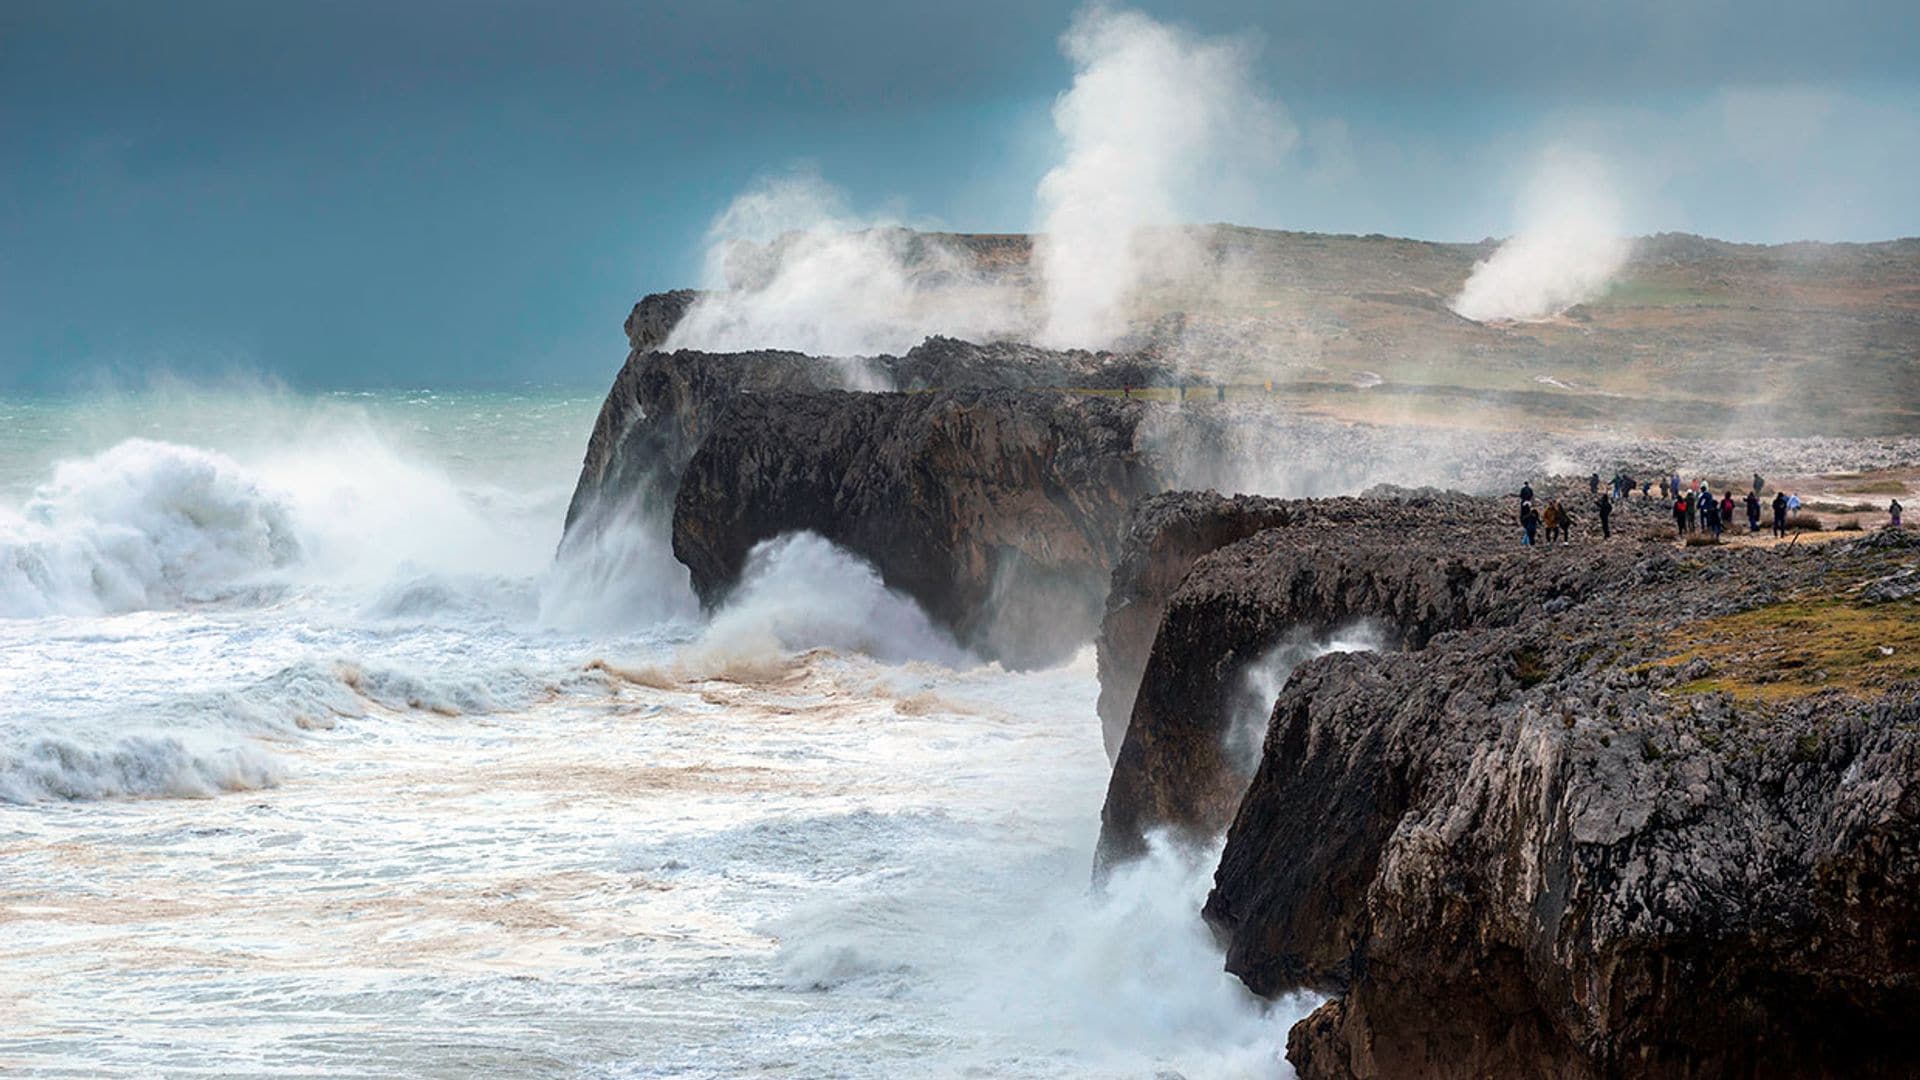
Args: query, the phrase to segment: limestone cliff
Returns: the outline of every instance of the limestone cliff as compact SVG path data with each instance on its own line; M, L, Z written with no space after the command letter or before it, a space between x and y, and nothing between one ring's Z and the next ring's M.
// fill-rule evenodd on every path
M1152 648L1104 813L1103 854L1125 856L1148 828L1228 837L1205 914L1227 948L1227 967L1264 995L1312 988L1332 999L1292 1031L1288 1054L1302 1077L1906 1076L1920 1069L1920 1050L1890 1035L1920 1020L1920 604L1910 583L1920 540L1895 532L1816 550L1689 551L1630 537L1567 548L1516 550L1497 500L1413 500L1295 503L1288 519L1195 560L1170 598ZM1386 651L1326 656L1298 667L1273 708L1257 767L1250 777L1222 749L1233 684L1251 658L1296 625L1328 626L1356 615L1374 617L1394 639Z
M1130 504L1161 487L1162 480L1134 442L1143 405L1061 393L998 390L919 393L821 393L791 396L743 395L734 399L686 467L675 503L672 542L702 598L712 604L736 581L754 544L786 532L809 529L871 561L888 585L914 597L933 618L982 655L1018 666L1052 663L1068 656L1093 633Z

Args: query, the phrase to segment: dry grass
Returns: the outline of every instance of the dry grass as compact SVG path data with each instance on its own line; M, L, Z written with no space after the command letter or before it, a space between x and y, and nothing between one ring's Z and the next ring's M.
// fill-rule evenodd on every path
M1907 486L1901 481L1889 478L1873 480L1865 480L1845 485L1844 492L1848 494L1879 494L1898 495L1907 493Z
M1783 700L1835 689L1865 697L1897 682L1920 678L1920 604L1906 602L1866 605L1842 596L1811 600L1791 600L1680 627L1667 638L1675 653L1663 664L1677 666L1704 658L1712 666L1711 674L1682 688L1685 693L1726 692L1742 700Z
M1825 526L1819 518L1810 514L1802 513L1788 516L1786 523L1789 530L1797 532L1822 532Z

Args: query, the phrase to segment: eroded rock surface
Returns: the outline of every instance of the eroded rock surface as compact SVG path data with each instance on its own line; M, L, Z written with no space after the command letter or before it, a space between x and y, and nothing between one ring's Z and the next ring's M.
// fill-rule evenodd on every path
M1227 841L1205 913L1227 947L1227 966L1263 995L1310 987L1333 998L1292 1032L1288 1054L1303 1077L1913 1075L1920 1050L1894 1036L1920 1019L1920 659L1907 655L1920 627L1913 599L1884 597L1920 555L1913 535L1889 533L1819 549L1696 551L1632 540L1526 552L1514 548L1498 501L1417 504L1418 500L1311 503L1323 520L1270 527L1198 559L1167 604L1109 794L1102 845L1109 858L1127 853L1145 828L1168 827L1198 838L1227 825ZM1332 623L1368 614L1395 636L1397 649L1325 656L1299 667L1274 706L1257 770L1249 782L1221 750L1232 685L1247 662L1294 625ZM1803 646L1750 641L1755 626L1805 627Z
M1118 755L1146 662L1168 600L1198 558L1261 530L1287 524L1293 519L1292 503L1253 496L1223 496L1215 491L1162 493L1141 501L1133 510L1119 560L1114 568L1096 649L1100 687L1098 705L1105 747L1110 761Z
M888 585L913 597L968 648L1018 667L1062 661L1093 634L1130 504L1162 486L1162 480L1134 443L1142 405L1061 393L996 390L919 393L830 393L737 396L688 464L677 493L673 527L674 550L704 601L714 603L735 583L754 544L796 529L816 532L871 562Z
M1385 634L1388 647L1419 647L1439 633L1484 622L1510 620L1537 604L1590 587L1573 569L1598 556L1570 550L1550 563L1513 547L1505 517L1512 507L1495 498L1421 496L1404 500L1351 498L1246 504L1220 503L1215 512L1232 521L1251 513L1274 524L1197 559L1168 600L1141 677L1102 812L1101 861L1138 854L1149 831L1166 828L1198 844L1220 834L1232 818L1250 775L1233 760L1227 737L1246 671L1289 633L1330 634L1359 621L1371 621ZM1206 506L1190 506L1197 522L1206 520Z

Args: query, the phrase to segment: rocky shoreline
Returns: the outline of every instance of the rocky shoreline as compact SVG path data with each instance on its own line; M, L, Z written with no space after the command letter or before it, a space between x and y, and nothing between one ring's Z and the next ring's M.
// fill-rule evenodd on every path
M635 520L662 531L705 604L723 601L757 543L805 529L861 557L977 655L1015 668L1055 663L1097 640L1102 733L1114 766L1101 821L1100 868L1137 855L1157 833L1205 851L1226 838L1205 916L1225 947L1227 968L1264 996L1310 990L1329 1000L1293 1030L1288 1053L1302 1077L1483 1076L1909 1075L1920 1055L1883 1037L1920 1017L1920 593L1912 583L1920 542L1898 531L1822 545L1692 549L1660 537L1665 508L1643 500L1621 507L1613 540L1522 549L1506 491L1530 477L1584 504L1584 485L1551 474L1804 475L1920 463L1920 438L1688 441L1383 427L1302 417L1222 394L1144 401L1116 391L1180 380L1152 358L933 339L897 358L659 351L697 293L647 298L626 323L632 348L595 425L562 546ZM1368 649L1310 658L1352 627L1366 626ZM1258 669L1277 685L1249 689Z
M1162 577L1190 568L1166 601L1103 812L1102 859L1128 858L1155 829L1201 844L1224 829L1228 837L1205 913L1226 947L1228 968L1263 995L1313 990L1332 999L1293 1031L1288 1054L1302 1077L1487 1076L1909 1075L1920 1054L1885 1038L1920 1013L1920 663L1902 635L1920 626L1903 583L1920 557L1920 536L1890 532L1817 548L1698 551L1630 536L1560 549L1516 549L1500 500L1408 498L1260 505L1271 525L1194 559L1190 543L1211 511L1228 538L1251 508L1211 496L1167 497L1144 506L1126 561L1155 549L1155 528L1179 534ZM1263 651L1302 626L1329 628L1359 616L1383 627L1384 650L1324 656L1296 669L1272 710L1257 769L1249 776L1226 753L1236 679ZM1846 656L1790 659L1777 672L1691 647L1699 629L1833 598L1879 634L1836 645ZM1810 662L1868 668L1844 688Z

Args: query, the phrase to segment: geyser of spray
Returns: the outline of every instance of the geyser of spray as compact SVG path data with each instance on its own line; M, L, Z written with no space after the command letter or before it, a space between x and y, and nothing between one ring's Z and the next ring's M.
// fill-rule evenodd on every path
M1072 86L1056 102L1052 115L1062 143L1063 159L1042 178L1037 193L1036 263L1045 297L1040 341L1051 346L1097 348L1109 344L1126 330L1129 301L1149 273L1175 275L1198 268L1201 254L1193 231L1165 227L1194 217L1202 190L1215 198L1290 146L1296 135L1281 106L1263 94L1252 75L1253 44L1245 38L1203 39L1142 14L1095 4L1079 11L1061 44L1076 69Z
M751 551L738 586L684 659L697 669L749 670L792 653L819 648L861 653L884 662L925 661L953 668L972 667L976 662L907 597L887 588L872 566L815 533L801 532L762 542Z
M703 294L672 333L665 347L722 352L772 348L843 357L903 352L933 333L983 341L1016 332L1022 317L1017 295L979 268L968 251L933 234L911 231L895 222L857 216L848 209L843 195L811 171L800 171L762 180L735 199L709 226Z
M1573 306L1600 296L1631 255L1631 242L1624 237L1625 213L1604 162L1588 154L1557 150L1545 154L1523 193L1518 210L1517 231L1487 259L1477 264L1451 308L1459 314L1473 320L1537 321L1553 317Z
M1306 662L1333 653L1376 651L1383 647L1384 636L1373 626L1363 621L1343 628L1329 636L1315 636L1301 631L1289 635L1251 664L1243 674L1239 701L1224 737L1227 756L1244 775L1251 777L1259 766L1267 730L1276 701L1295 669Z

